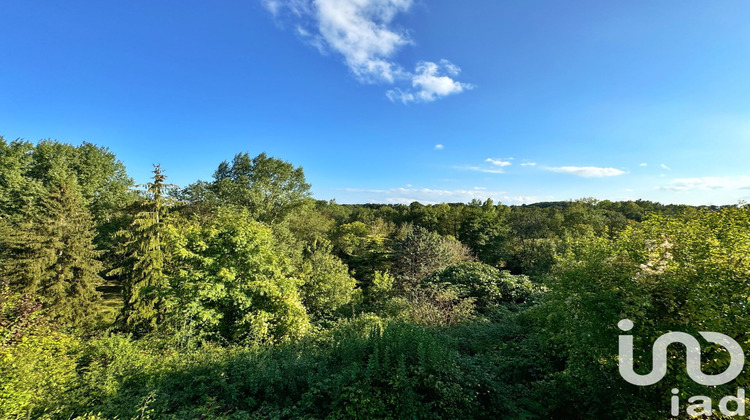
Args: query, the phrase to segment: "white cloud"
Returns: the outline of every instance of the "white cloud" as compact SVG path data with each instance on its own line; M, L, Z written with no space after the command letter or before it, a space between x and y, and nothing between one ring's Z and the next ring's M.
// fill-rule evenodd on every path
M323 52L332 51L341 55L348 67L359 81L366 83L383 83L404 86L389 90L386 95L393 101L408 102L429 102L448 95L460 93L474 86L453 79L461 72L459 67L444 59L438 62L420 61L412 74L392 59L403 46L414 44L407 30L396 27L393 23L395 16L409 11L413 4L413 0L261 0L267 9L277 18L287 17L296 22L297 34Z
M465 170L475 171L479 172L496 174L500 174L504 173L504 170L497 168L486 168L478 166L466 165L460 165L456 166L453 166L454 169Z
M515 204L530 203L539 201L538 197L532 196L510 195L506 192L498 191L488 191L481 187L475 187L472 189L459 189L451 190L424 188L405 188L377 189L362 189L348 188L344 190L353 193L363 193L370 196L369 202L380 202L409 204L410 203L416 201L426 204L434 204L446 202L468 202L475 198L483 201L490 198L497 203Z
M640 163L640 165L638 166L645 167L649 165L646 163Z
M562 167L554 167L544 168L550 171L569 174L586 178L618 176L626 173L624 171L614 168L590 167L585 167L566 166Z
M436 144L434 147L435 150L442 150L444 149L444 145L440 144Z
M282 6L279 1L269 0L268 0L261 1L267 9L275 16L279 13Z
M521 166L536 166L536 163L534 162L524 162L526 163L521 163Z
M681 192L686 191L706 191L722 189L746 189L750 188L750 176L738 176L736 177L704 177L682 178L677 178L672 180L666 185L658 187L660 190Z
M508 160L505 161L498 159L487 158L485 161L490 163L493 165L501 167L509 166L513 163Z
M320 35L331 49L342 54L346 63L356 76L362 80L369 82L386 81L392 83L401 70L398 66L388 60L400 47L412 43L404 31L397 31L389 27L392 20L398 13L408 10L411 6L411 0L313 0L313 5Z
M660 167L663 169L667 170L671 170L671 168L666 165L662 163L661 165L660 163Z
M415 70L415 73L410 75L411 79L412 89L402 89L398 88L387 91L386 95L391 101L395 102L399 101L405 104L412 102L431 102L441 97L459 93L475 88L470 84L456 81L451 76L457 76L460 71L458 67L448 61L443 59L439 63L429 62L419 62Z
M502 168L512 165L512 162L509 162L514 159L512 157L504 160L502 159L498 159L488 158L484 161L490 165L479 166L475 165L459 165L453 166L454 169L475 171L484 173L501 174L505 172Z

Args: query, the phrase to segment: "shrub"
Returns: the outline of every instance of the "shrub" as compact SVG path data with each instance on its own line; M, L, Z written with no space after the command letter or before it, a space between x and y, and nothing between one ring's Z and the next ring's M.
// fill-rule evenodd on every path
M506 304L517 304L522 303L529 299L539 289L525 275L513 275L506 271L501 271L487 264L469 262L448 267L427 279L427 283L448 285L454 288L461 298L471 298L475 300L477 309L483 312L496 305Z

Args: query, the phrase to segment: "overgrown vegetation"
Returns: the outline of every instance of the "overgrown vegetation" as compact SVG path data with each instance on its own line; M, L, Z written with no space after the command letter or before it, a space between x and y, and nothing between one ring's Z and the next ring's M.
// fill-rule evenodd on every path
M109 150L86 143L77 147L52 141L6 141L0 137L0 417L9 419L284 418L594 418L651 419L668 417L670 389L679 388L683 402L693 394L730 395L750 379L743 373L734 384L705 390L677 372L653 387L632 387L617 372L617 322L626 317L637 324L638 361L648 368L652 340L667 331L721 331L745 345L750 339L750 209L744 206L712 207L665 206L645 201L615 202L591 200L512 206L476 201L467 204L349 205L313 200L301 168L267 155L240 154L218 166L213 179L178 188L167 183L168 168L155 167L152 182L135 187L122 165ZM721 372L729 362L720 348L705 348L704 370ZM672 348L670 373L684 367L684 350Z

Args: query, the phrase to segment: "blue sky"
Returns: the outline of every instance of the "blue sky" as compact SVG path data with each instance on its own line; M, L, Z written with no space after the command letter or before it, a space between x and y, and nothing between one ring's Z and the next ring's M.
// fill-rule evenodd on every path
M218 164L238 152L267 153L303 166L316 198L350 202L451 202L490 197L507 204L592 197L617 200L642 198L666 203L731 204L750 199L750 33L748 2L646 1L509 1L433 2L406 0L293 0L106 2L5 1L0 5L0 136L33 140L51 138L75 144L86 141L109 147L125 164L138 183L147 179L152 163L161 163L174 183L185 185L199 179L209 179Z

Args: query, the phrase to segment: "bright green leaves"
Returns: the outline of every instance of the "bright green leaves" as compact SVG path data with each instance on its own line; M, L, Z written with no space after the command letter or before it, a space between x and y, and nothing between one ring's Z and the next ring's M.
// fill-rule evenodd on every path
M225 162L221 163L214 175L214 181L209 188L217 195L220 204L238 205L247 208L255 219L269 223L273 223L282 220L286 214L310 197L310 185L306 183L305 177L301 167L296 167L285 161L267 156L264 152L251 159L247 153L241 153L236 155L231 163Z
M186 222L177 234L182 235L183 239L175 241L174 262L176 269L173 281L180 301L175 320L186 340L201 339L216 339L227 342L259 343L297 339L306 333L309 327L308 317L299 292L301 281L287 276L284 269L286 262L275 253L272 234L269 228L251 218L248 210L237 207L219 208L216 218L207 225L201 226L194 222Z
M565 377L575 398L588 403L587 411L593 418L600 408L595 402L613 394L627 396L628 405L644 407L658 412L658 408L667 406L672 387L693 394L708 392L723 396L748 383L747 375L741 375L736 383L710 390L700 387L684 374L685 354L682 348L671 348L669 375L657 385L640 392L621 381L611 381L617 377L617 336L622 333L616 326L618 321L625 318L634 321L636 369L641 372L651 368L651 346L657 337L669 331L681 331L695 335L700 331L713 331L728 335L741 343L747 343L750 320L748 305L750 278L750 211L746 208L727 208L719 210L692 211L676 216L650 215L642 224L626 229L613 240L591 237L568 241L568 252L559 262L543 305L532 310L545 327L537 334L566 358L566 366L560 374ZM703 344L703 371L715 373L723 371L728 364L727 353L711 345ZM610 388L602 389L595 384L610 383Z
M302 288L305 306L310 313L320 317L334 312L351 302L356 294L356 281L348 274L348 267L339 259L329 253L327 249L315 249L307 259L305 266L305 282Z

